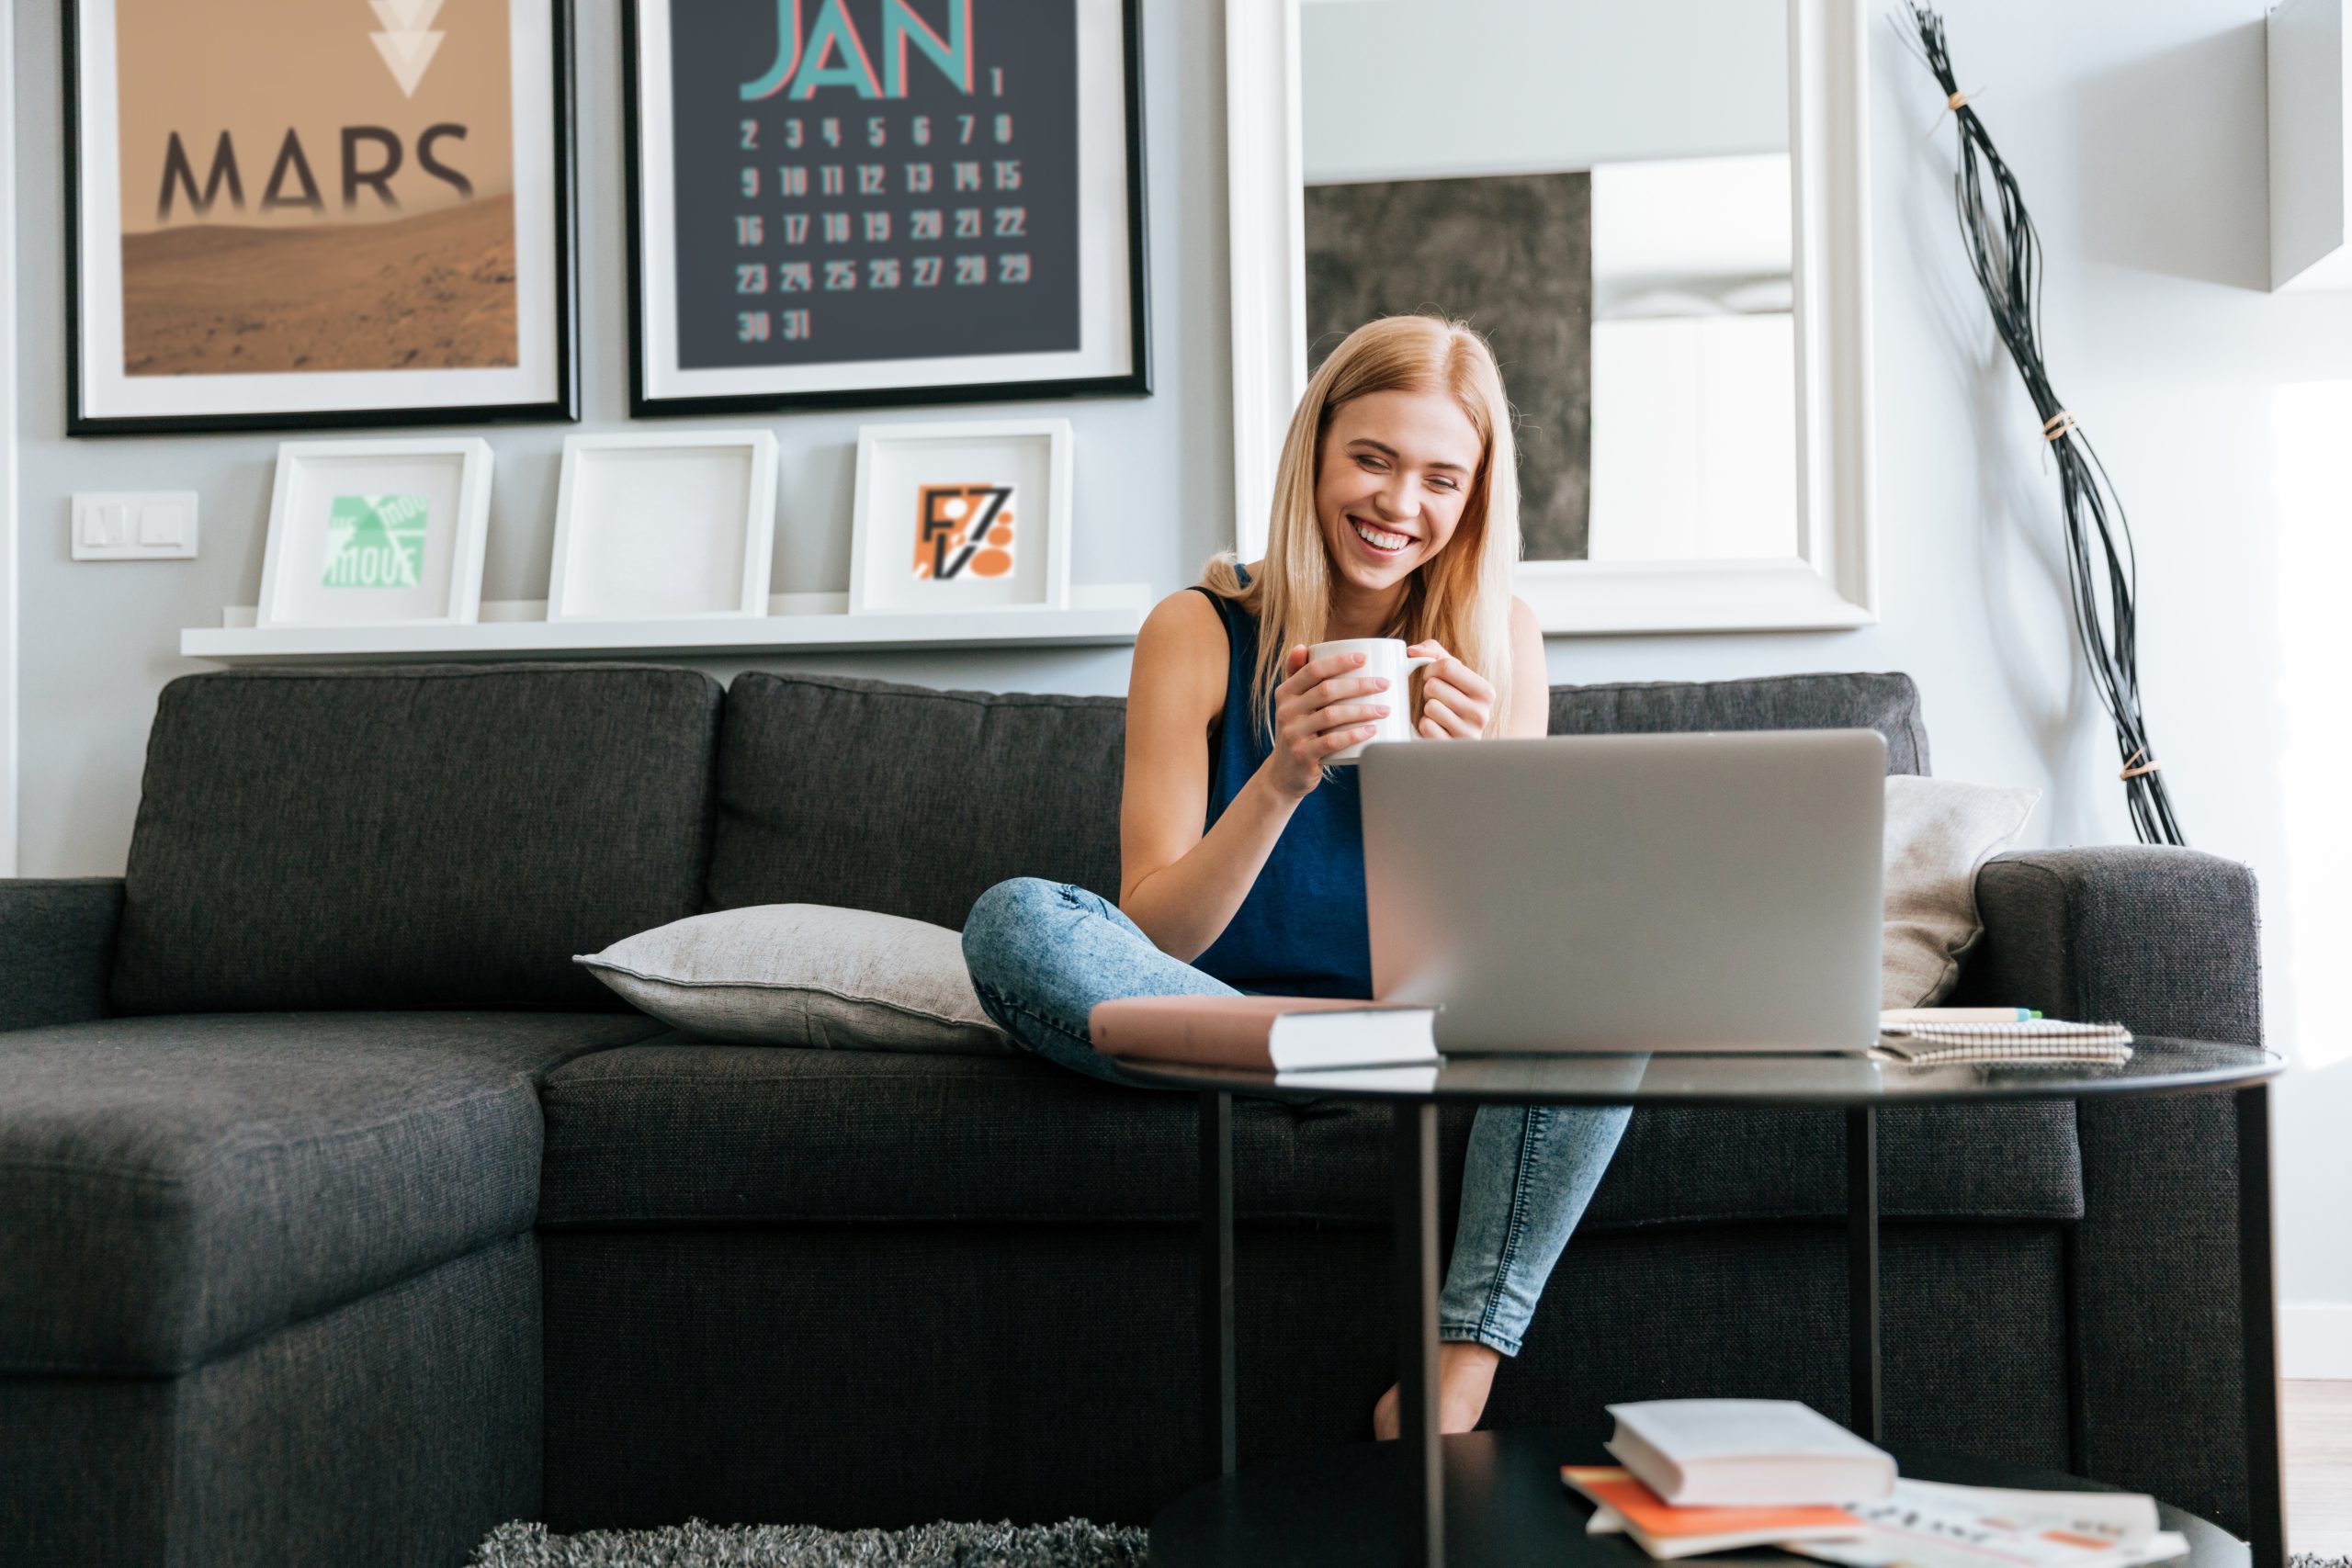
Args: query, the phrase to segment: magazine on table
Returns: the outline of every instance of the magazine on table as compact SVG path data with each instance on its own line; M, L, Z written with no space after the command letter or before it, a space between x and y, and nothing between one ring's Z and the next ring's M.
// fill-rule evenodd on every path
M1843 1506L1854 1528L1770 1540L1780 1550L1848 1568L2133 1568L2185 1557L2189 1549L2185 1536L2160 1529L2154 1499L2143 1495L2098 1492L2045 1492L1964 1486L1902 1479L1886 1498ZM1670 1507L1624 1472L1563 1467L1564 1481L1600 1505L1587 1527L1589 1534L1626 1532L1655 1557L1667 1560L1698 1551L1768 1544L1753 1529L1755 1509ZM1595 1484L1604 1473L1624 1478L1619 1486ZM1658 1509L1673 1523L1663 1529ZM1612 1498L1623 1486L1637 1490Z
M1848 1568L2128 1568L2187 1556L2189 1548L2184 1535L2160 1529L2154 1501L2147 1495L2118 1493L2025 1491L1954 1485L1905 1479L1897 1481L1893 1495L1880 1501L1848 1506L1868 1529L1860 1540L1785 1542L1783 1549Z

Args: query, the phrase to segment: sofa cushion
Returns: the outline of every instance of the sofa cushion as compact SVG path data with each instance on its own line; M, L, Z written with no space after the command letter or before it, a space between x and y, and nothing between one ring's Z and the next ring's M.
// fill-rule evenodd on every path
M1992 786L1949 780L1889 775L1884 795L1884 923L1882 1005L1887 1010L1938 1006L1951 993L1964 957L1984 931L1973 891L1980 866L2020 831L2041 793L2038 789Z
M1623 733L1872 728L1885 737L1890 773L1928 773L1928 739L1916 684L1902 673L1814 673L1701 682L1652 682L1553 686L1549 732L1555 734Z
M995 1054L1019 1048L980 1006L956 931L870 910L807 905L763 905L693 916L626 939L601 953L574 959L634 1005L693 1039L806 1047Z
M729 688L718 773L718 816L708 884L709 908L799 901L873 909L959 929L978 894L1003 879L1032 874L1117 898L1124 699L950 692L856 678L743 673ZM1927 773L1927 742L1915 684L1903 674L1815 674L1722 682L1552 687L1552 733L1827 728L1874 728L1887 738L1891 773Z
M729 685L719 751L716 831L707 886L710 908L803 902L870 909L960 930L977 896L998 882L1025 874L1077 884L1115 900L1118 893L1118 823L1125 705L1122 698L946 692L874 680L747 673Z
M661 1026L636 1015L447 1013L225 1014L108 1020L0 1034L0 1372L173 1373L185 1371L235 1346L531 1225L538 1196L541 1127L534 1077L580 1053L644 1038Z
M916 1056L655 1041L584 1056L551 1073L542 1088L547 1137L540 1213L542 1228L662 1224L940 1221L1122 1222L1186 1220L1196 1214L1195 1103L1193 1095L1110 1085L1025 1057ZM1637 1111L1585 1223L1595 1229L1843 1214L1843 1118L1835 1111L1657 1109ZM2082 1186L2071 1105L1893 1109L1881 1115L1882 1205L1896 1216L2066 1220L2081 1216ZM1242 1098L1235 1103L1236 1213L1250 1220L1386 1222L1390 1208L1385 1109L1329 1101L1303 1106ZM1442 1170L1452 1204L1472 1112L1446 1108Z
M111 986L117 1011L147 1013L280 1009L528 1007L590 1011L622 1005L570 957L698 909L720 689L696 671L651 667L544 665L239 671L186 676L164 687L151 736Z

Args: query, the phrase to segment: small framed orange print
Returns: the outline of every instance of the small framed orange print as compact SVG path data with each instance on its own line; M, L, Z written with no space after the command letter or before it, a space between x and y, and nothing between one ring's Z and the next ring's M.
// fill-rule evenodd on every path
M1068 607L1073 432L1067 420L866 425L859 434L849 611L854 613Z
M1016 487L1009 483L964 482L921 486L914 517L912 578L945 581L968 572L974 579L1010 576L1014 567L1017 516L1013 507Z

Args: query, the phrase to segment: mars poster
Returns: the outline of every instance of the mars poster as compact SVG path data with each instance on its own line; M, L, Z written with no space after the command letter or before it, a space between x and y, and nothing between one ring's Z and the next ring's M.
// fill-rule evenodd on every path
M80 0L76 11L77 414L92 429L399 423L460 412L571 417L568 367L569 153L560 135L563 8L546 0Z

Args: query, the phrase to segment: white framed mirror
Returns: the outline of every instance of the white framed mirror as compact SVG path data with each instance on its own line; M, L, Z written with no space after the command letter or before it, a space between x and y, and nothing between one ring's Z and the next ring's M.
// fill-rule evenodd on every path
M1226 0L1237 545L1245 560L1262 554L1279 444L1311 367L1351 327L1374 315L1430 308L1467 320L1492 340L1521 422L1523 556L1515 585L1551 635L1849 627L1876 620L1871 446L1865 6L1857 0Z

